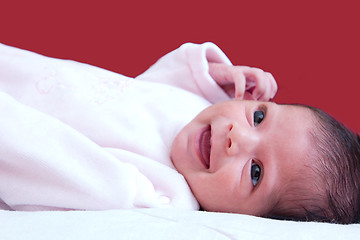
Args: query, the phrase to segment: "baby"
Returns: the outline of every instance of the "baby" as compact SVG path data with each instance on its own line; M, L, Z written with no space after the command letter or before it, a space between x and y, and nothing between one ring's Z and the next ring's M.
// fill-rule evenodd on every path
M285 219L322 221L344 223L359 222L359 184L355 179L359 179L359 138L332 118L320 110L308 106L280 105L270 102L242 101L229 101L213 105L203 111L183 129L175 139L172 148L171 156L176 169L184 175L198 201L204 210L210 211L231 212Z
M280 105L270 102L277 90L277 84L271 74L256 68L234 66L218 47L210 43L199 44L185 44L178 49L166 55L135 80L112 72L76 62L50 58L0 44L0 112L2 116L0 123L0 209L13 210L96 210L145 207L174 208L240 213L267 217L327 221L346 223L358 221L359 211L359 184L352 179L359 179L359 137L318 109L297 105Z

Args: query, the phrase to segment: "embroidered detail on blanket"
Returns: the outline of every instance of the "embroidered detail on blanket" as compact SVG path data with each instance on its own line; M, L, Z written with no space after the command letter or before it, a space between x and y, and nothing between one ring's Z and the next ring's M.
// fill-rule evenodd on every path
M55 91L60 90L64 90L69 91L87 98L91 101L98 104L102 104L116 98L127 88L134 82L134 79L129 78L105 77L97 77L97 82L91 85L85 86L77 86L70 84L60 82L56 78L58 74L55 70L47 67L43 69L45 73L45 77L44 77L35 82L35 87L40 94L49 94ZM89 78L93 78L95 77L89 74Z

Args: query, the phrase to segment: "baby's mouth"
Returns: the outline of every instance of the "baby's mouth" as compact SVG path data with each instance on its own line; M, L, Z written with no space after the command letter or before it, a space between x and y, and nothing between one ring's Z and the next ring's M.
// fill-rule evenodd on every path
M210 166L210 161L211 143L211 129L210 124L201 134L199 138L199 145L200 157L206 168L209 168Z

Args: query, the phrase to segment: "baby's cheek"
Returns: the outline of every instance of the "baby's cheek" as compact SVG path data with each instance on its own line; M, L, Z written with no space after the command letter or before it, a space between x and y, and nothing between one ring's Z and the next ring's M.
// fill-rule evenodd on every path
M178 135L174 140L171 147L170 154L170 158L175 168L179 171L181 169L179 169L181 165L182 152L181 147L183 143L181 136Z
M224 194L219 190L223 189L220 184L216 184L216 181L211 181L213 180L208 177L210 176L203 176L203 178L200 174L195 177L196 176L188 176L187 181L194 195L203 209L209 211L222 211L223 202L223 198Z

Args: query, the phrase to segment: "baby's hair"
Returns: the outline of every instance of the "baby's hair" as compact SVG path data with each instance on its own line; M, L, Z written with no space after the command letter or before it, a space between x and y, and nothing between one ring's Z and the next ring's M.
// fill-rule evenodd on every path
M360 221L360 137L334 118L323 111L317 108L305 105L295 105L304 107L310 110L314 117L314 123L315 127L311 129L310 134L314 149L304 158L309 158L314 165L311 170L306 173L302 172L302 177L308 178L312 184L312 189L305 189L302 185L289 183L285 193L285 198L269 215L269 217L307 221L316 221L338 223L345 224L356 223Z
M360 218L360 139L359 135L351 131L345 126L323 111L316 108L307 106L314 114L318 128L313 131L313 135L318 153L316 157L321 164L323 168L319 171L325 183L325 189L327 197L328 205L326 216L327 220L333 222L346 224L359 222Z

